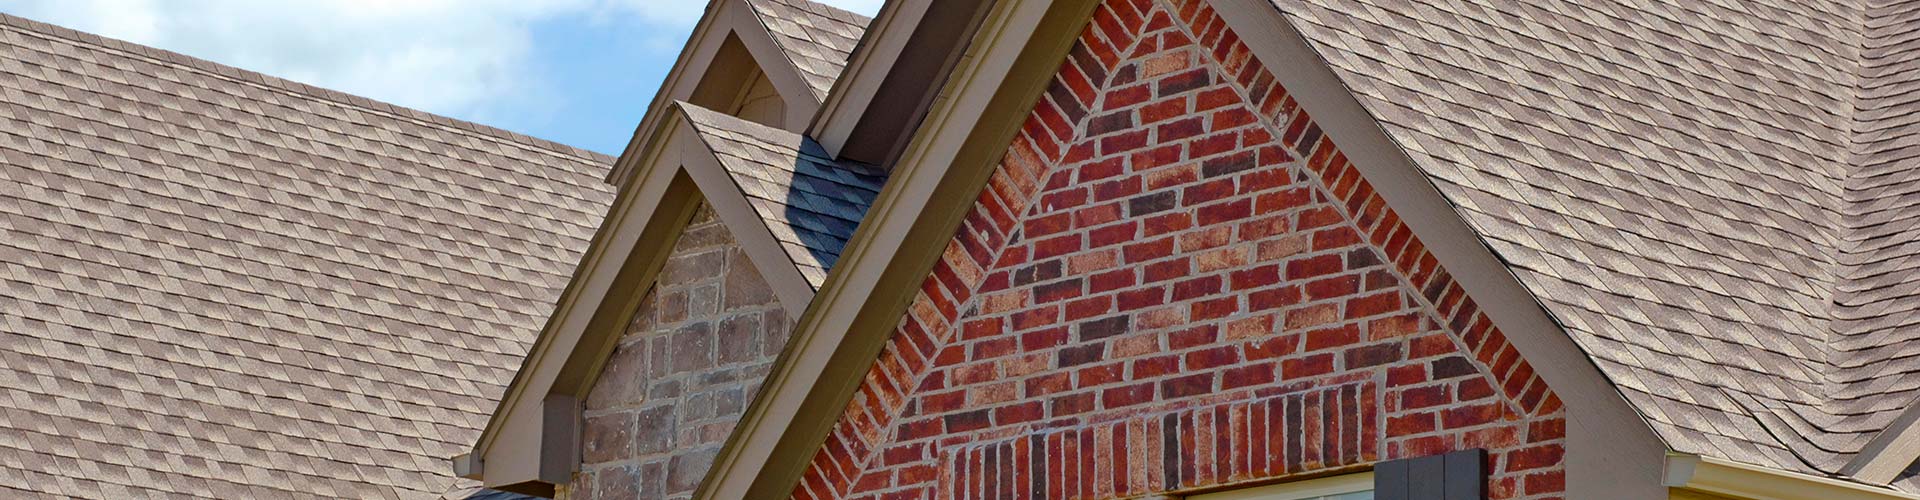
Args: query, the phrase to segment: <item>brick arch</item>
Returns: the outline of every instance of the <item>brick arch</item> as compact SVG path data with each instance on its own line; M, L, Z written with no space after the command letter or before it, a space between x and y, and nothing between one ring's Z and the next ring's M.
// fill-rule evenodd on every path
M1563 490L1564 416L1559 401L1355 169L1204 1L1110 0L1101 5L1027 121L794 493L794 498L1104 498L1183 490L1356 468L1372 462L1477 447L1490 449L1493 498L1555 497Z

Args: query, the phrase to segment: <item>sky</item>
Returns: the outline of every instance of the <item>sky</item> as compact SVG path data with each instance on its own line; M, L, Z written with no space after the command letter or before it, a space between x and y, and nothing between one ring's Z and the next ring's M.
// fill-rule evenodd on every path
M702 0L0 0L0 12L169 50L242 68L614 155L620 153L705 7ZM824 0L829 4L871 16L884 0Z

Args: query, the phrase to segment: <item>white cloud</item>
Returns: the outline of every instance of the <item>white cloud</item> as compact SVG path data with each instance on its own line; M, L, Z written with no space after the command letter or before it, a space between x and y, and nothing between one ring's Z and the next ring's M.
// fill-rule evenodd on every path
M633 23L636 37L656 37L665 43L653 44L672 52L705 10L702 0L332 0L318 1L236 0L0 0L0 11L174 51L264 73L438 113L481 119L502 100L542 99L550 90L532 58L534 23L570 16L597 22ZM883 0L836 0L829 3L871 15ZM658 63L671 65L670 53Z

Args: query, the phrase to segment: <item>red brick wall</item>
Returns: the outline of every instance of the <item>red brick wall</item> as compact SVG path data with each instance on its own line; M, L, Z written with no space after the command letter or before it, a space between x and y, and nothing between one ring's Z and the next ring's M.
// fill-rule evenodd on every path
M729 232L708 206L702 206L675 242L674 248L584 402L581 471L560 493L563 499L687 499L698 485L784 344L791 326L770 287Z
M1550 498L1562 491L1564 417L1560 402L1365 181L1209 7L1192 0L1110 0L1101 6L1008 152L795 492L795 498L1104 498L1198 489L1364 467L1366 463L1476 447L1489 449L1494 498Z

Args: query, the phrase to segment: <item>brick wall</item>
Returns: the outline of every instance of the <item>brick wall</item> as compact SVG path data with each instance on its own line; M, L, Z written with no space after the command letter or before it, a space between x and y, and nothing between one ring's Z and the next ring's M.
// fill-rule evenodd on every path
M794 498L1107 498L1183 491L1364 467L1371 462L1478 447L1489 449L1490 490L1494 498L1555 498L1563 489L1564 412L1557 398L1267 71L1203 1L1111 0L1102 5L1027 121L794 493Z
M561 492L564 499L686 499L697 486L787 338L789 322L769 286L709 207L702 206L684 232L585 401L581 472Z

